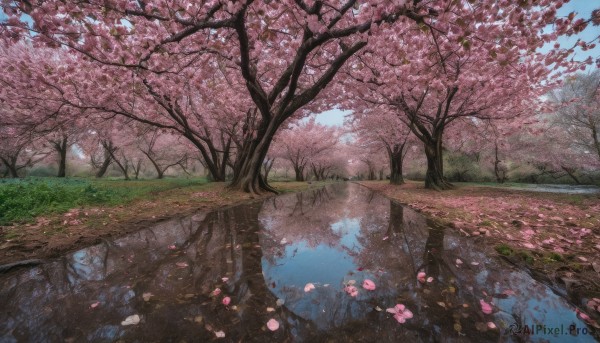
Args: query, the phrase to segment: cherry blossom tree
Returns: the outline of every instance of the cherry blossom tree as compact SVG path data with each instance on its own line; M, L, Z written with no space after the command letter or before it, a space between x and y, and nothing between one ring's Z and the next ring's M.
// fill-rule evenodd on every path
M569 77L561 88L550 93L550 98L557 106L555 118L553 120L569 137L571 147L580 151L590 157L595 155L594 159L600 164L600 71L596 70L588 74L580 74Z
M556 32L543 33L543 28L556 22L556 4L547 1L535 4L526 3L507 3L497 7L490 3L480 2L472 6L463 6L462 2L451 3L428 25L420 26L425 35L417 35L414 31L419 30L400 21L378 27L389 39L377 40L354 61L348 65L346 76L355 82L349 82L346 91L374 104L386 106L396 112L398 116L424 144L427 161L426 187L440 190L452 187L444 178L443 159L444 134L461 122L477 119L487 120L518 117L532 112L536 99L548 89L540 86L544 80L547 88L553 83L547 79L551 76L557 78L560 73L550 74L550 70L545 66L554 64L556 68L567 68L569 72L581 64L570 64L564 60L566 55L558 53L558 48L547 55L535 52L546 43L556 38L558 32L567 32L563 22ZM454 130L454 134L460 134L460 130ZM592 63L590 58L584 63Z
M300 123L280 132L276 138L276 149L280 152L280 157L289 161L294 169L296 181L304 181L307 172L306 168L311 166L317 171L316 174L320 176L324 174L326 166L320 158L324 156L329 156L330 153L336 151L336 146L339 142L339 134L335 128L316 123L315 119L311 118L306 122Z
M57 0L47 1L3 1L3 8L9 17L2 34L9 39L30 35L32 40L52 46L66 46L104 67L94 70L93 74L111 69L122 75L124 69L133 73L166 112L184 122L189 118L175 110L182 105L172 93L174 87L163 82L172 73L181 73L183 68L194 70L195 62L217 56L220 62L238 70L254 107L249 109L244 125L243 147L237 155L232 186L251 192L272 190L261 177L260 170L271 141L282 124L304 106L312 102L332 80L339 69L348 59L367 44L367 33L373 25L405 17L421 22L428 14L427 8L419 2L408 4L403 0L383 2L373 1L361 5L355 0L305 2L301 0L289 1L204 1L200 3L147 1L131 2L109 1L66 4ZM33 26L29 26L23 15L33 18ZM128 108L133 107L131 98L126 104ZM114 112L133 112L110 109ZM213 62L212 70L218 69ZM214 162L206 159L208 165Z
M186 151L188 148L186 142L182 142L183 138L177 135L162 133L156 128L150 127L144 129L142 133L138 136L137 143L138 148L147 158L151 163L157 174L157 179L162 179L166 171L173 167L178 166L184 169L188 158Z
M359 111L354 111L351 123L353 133L360 137L359 140L372 143L367 145L381 146L387 153L389 159L388 163L390 170L390 184L400 184L404 183L403 175L403 161L409 151L409 146L415 143L414 138L409 129L395 114L384 107L373 107L369 108L371 104L362 102L367 107Z

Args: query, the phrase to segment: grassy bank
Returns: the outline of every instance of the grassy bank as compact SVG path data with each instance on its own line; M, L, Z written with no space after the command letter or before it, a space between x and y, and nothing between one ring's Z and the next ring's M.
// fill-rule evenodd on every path
M149 195L172 189L202 185L208 182L205 178L185 179L139 180L134 181L72 178L65 179L53 178L29 178L25 179L8 179L0 180L0 225L7 225L11 223L30 221L41 215L66 212L71 208L86 206L114 206L128 203L133 200L145 198Z
M20 180L0 180L0 265L25 259L53 257L97 242L104 238L115 237L147 227L158 221L177 216L209 211L259 198L265 198L273 194L265 194L258 196L228 189L226 183L208 182L202 178L188 179L139 180L135 181L82 179L36 178ZM328 182L271 182L272 186L282 193L321 187Z

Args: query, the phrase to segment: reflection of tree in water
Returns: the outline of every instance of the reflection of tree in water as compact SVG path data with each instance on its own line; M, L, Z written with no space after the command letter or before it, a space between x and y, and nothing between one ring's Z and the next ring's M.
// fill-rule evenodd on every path
M209 214L196 228L190 230L191 221L174 224L180 250L170 251L166 247L173 243L174 236L161 233L144 232L130 238L135 247L143 234L147 246L156 247L154 251L131 249L126 243L129 239L120 240L120 247L101 245L80 251L59 262L36 269L39 273L20 272L9 279L13 287L0 291L0 305L4 309L0 317L2 332L12 332L18 340L52 341L70 338L77 340L111 340L118 339L153 340L160 336L162 340L211 340L215 335L205 327L210 326L211 330L224 330L229 339L248 341L291 340L293 325L296 335L311 327L310 323L287 310L285 306L279 307L275 313L266 313L266 307L276 307L276 297L269 291L262 274L262 251L259 244L258 223L259 203ZM212 298L209 293L218 285L233 299L232 304L238 306L238 312L219 303L222 297ZM122 327L120 321L132 314L140 314L144 320L138 326ZM264 331L265 322L274 317L282 324L277 332ZM141 297L147 291L154 295L148 303ZM92 311L88 306L97 299L101 304ZM188 268L176 268L175 263L186 261ZM226 284L219 280L225 275L231 279ZM52 311L58 304L62 311ZM202 317L202 324L193 321Z
M0 335L7 340L44 342L49 341L209 341L215 338L214 331L223 330L227 341L296 341L319 342L329 341L400 342L453 340L458 341L498 341L498 331L482 333L476 330L475 323L489 321L490 317L484 317L478 305L483 290L492 290L497 282L514 276L497 265L480 273L468 267L468 261L481 260L482 253L475 253L475 243L437 229L429 229L423 218L411 210L354 186L330 188L325 192L306 193L299 200L295 194L267 201L263 206L257 203L196 217L171 220L129 236L80 251L53 263L0 276ZM276 299L263 274L263 259L274 260L272 254L281 248L280 239L309 239L339 244L340 238L329 226L341 217L360 218L359 250L348 250L365 271L353 276L360 284L362 275L372 275L378 290L358 298L351 298L339 289L327 288L333 296L319 288L305 295L310 314L294 313L288 304L277 308ZM391 307L402 302L416 315L401 326L388 313L374 311L375 306ZM516 283L523 285L521 298L541 298L548 289L521 276ZM140 314L143 321L138 326L124 327L119 324L126 316ZM415 277L419 268L436 279L433 283L420 284ZM268 331L264 326L270 318L276 318L282 327L275 332ZM313 223L307 222L313 214L326 226L310 231ZM225 294L233 299L229 309L220 303ZM523 307L515 305L517 312L533 311L524 300ZM546 304L564 311L569 311L568 304ZM460 255L466 264L458 269L453 262ZM222 295L214 298L210 294L218 286L224 291ZM154 294L150 301L145 302L141 295L147 292ZM467 336L460 336L456 331L456 323ZM94 309L89 306L97 301L101 304ZM268 313L266 307L276 308L276 312ZM189 267L175 267L185 261ZM175 251L167 248L176 244Z

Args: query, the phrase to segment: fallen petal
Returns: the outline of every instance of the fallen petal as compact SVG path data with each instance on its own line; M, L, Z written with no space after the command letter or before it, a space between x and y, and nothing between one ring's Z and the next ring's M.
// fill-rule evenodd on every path
M398 323L402 323L401 324L406 322L406 318L399 313L396 313L394 316L394 317L397 321Z
M270 319L267 323L267 326L270 331L276 331L279 327L280 326L278 321L274 319Z
M221 293L221 292L220 288L215 288L217 289L213 290L212 295L217 296Z
M315 288L314 284L310 283L307 283L304 288L305 293L306 292L309 292L314 289L315 289Z
M271 307L267 307L266 311L269 312L275 312L275 309Z
M362 287L367 290L375 290L376 288L376 286L372 280L367 279L363 281L363 283Z
M463 264L463 261L457 258L455 262L456 262L457 265L459 265Z
M430 283L434 281L434 278L432 277L428 277L427 280L428 283Z
M185 262L177 262L176 265L178 268L183 268L188 267L188 264Z
M142 296L143 300L147 302L147 301L151 300L150 299L153 295L153 294L149 292L146 292L142 294Z
M136 325L140 322L140 318L139 315L135 314L135 315L128 316L125 320L121 322L121 325L125 326L132 325Z
M480 301L481 309L484 314L491 314L493 310L491 305L487 303L483 300L481 299Z
M95 307L99 306L100 302L96 302L92 304L91 303L90 308L97 308Z
M496 329L496 325L492 322L488 322L487 325L488 328L491 329Z
M223 338L225 337L225 333L222 331L216 331L215 334L217 338Z

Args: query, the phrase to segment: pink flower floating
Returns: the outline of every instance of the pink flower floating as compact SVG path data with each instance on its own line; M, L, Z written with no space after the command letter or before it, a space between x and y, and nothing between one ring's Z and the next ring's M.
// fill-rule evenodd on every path
M493 310L492 306L488 303L487 303L482 299L481 298L480 303L481 309L484 314L491 314Z
M230 304L231 300L231 298L229 297L224 297L222 300L222 304L226 306L228 306Z
M372 280L366 279L363 282L363 283L362 287L367 290L371 290L371 291L376 289L375 283Z
M351 285L344 287L344 291L350 295L350 296L355 297L358 295L358 290L355 286Z
M315 287L313 283L307 283L304 288L304 292L310 292L310 291L315 289Z
M267 323L267 328L271 331L276 331L279 327L280 325L278 321L274 319L270 319Z
M406 309L405 305L401 304L397 304L395 307L386 309L386 312L394 314L394 319L395 319L400 323L405 323L407 318L408 319L413 318L413 314L410 310Z

